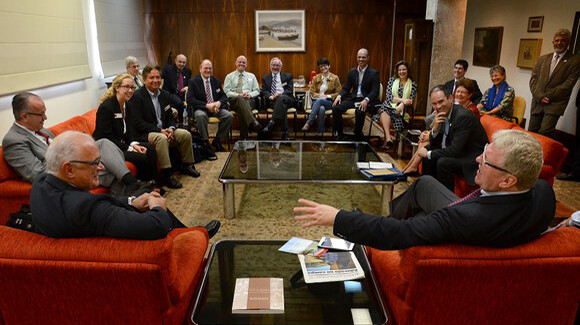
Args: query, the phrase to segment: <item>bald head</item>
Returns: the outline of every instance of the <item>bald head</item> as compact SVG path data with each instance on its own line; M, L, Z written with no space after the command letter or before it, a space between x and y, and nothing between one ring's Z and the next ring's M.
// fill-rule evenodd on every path
M176 56L175 63L179 71L180 70L181 70L186 66L187 62L187 58L185 55L181 54L180 54Z
M200 74L203 78L207 79L212 76L213 72L213 67L212 62L208 59L206 59L201 62L199 70L200 70Z
M241 55L236 59L235 67L236 66L237 71L241 73L245 71L247 67L247 59L245 56Z
M363 69L368 65L369 57L369 53L367 49L363 48L362 48L358 50L357 54L357 58L358 68L362 70Z

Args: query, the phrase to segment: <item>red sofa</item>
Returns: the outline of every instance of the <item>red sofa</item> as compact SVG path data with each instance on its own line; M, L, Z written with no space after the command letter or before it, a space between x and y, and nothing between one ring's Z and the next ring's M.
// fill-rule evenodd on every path
M422 324L439 325L464 324L562 324L573 325L580 299L580 230L575 228L566 228L554 231L526 244L506 249L502 249L454 245L420 246L398 251L381 251L367 248L373 271L392 314L397 325Z
M10 214L18 211L23 203L29 204L29 200L31 183L21 180L14 170L8 165L3 156L2 152L2 148L0 145L0 225L6 224ZM49 128L55 135L62 133L69 130L74 130L90 134L92 134L96 126L96 110L92 110L82 115L74 117L68 120ZM136 166L130 162L126 162L129 169L133 174L137 174ZM99 187L92 192L97 193L107 193L108 189L104 187Z
M545 180L552 186L556 174L564 163L569 152L569 151L563 144L552 139L536 133L526 131L515 123L512 123L496 117L484 115L480 120L487 134L489 140L491 143L493 134L498 130L511 129L521 130L527 132L535 137L541 143L543 150L543 156L544 162L540 173L539 178ZM455 176L455 186L454 193L461 197L478 188L468 184L462 176Z
M205 265L204 257L208 243L207 231L203 228L175 229L164 239L146 241L104 238L100 237L73 239L56 239L0 225L0 324L183 324L188 317L187 313Z

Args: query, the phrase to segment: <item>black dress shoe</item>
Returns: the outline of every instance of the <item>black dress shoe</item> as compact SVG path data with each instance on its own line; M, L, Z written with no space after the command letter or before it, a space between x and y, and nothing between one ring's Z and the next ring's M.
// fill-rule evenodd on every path
M195 168L194 164L190 164L186 166L183 166L181 169L181 173L184 174L188 175L192 177L196 178L200 176L200 174Z
M225 152L227 151L222 145L219 138L215 138L212 142L212 147L216 149L214 150L217 152Z
M255 120L255 124L254 122L250 127L250 130L254 132L259 133L262 131L262 127L260 123L256 121Z
M288 141L289 139L288 133L289 132L285 131L282 133L281 140Z
M130 197L133 193L147 189L148 190L149 190L153 189L156 185L157 184L153 181L138 181L133 183L126 186L125 189L125 195Z
M218 159L214 151L213 150L212 146L207 142L206 143L204 146L204 148L206 152L206 158L209 160L216 160Z
M419 177L422 175L417 171L413 172L407 172L403 173L404 176L411 177Z
M555 177L559 180L568 181L573 181L580 182L580 176L576 175L573 173L569 173L569 174L561 176L559 176Z
M177 189L181 188L183 187L182 183L172 176L171 176L165 181L165 185L170 188Z
M204 226L208 233L208 237L211 239L218 231L221 225L220 221L218 220L211 220L208 224Z

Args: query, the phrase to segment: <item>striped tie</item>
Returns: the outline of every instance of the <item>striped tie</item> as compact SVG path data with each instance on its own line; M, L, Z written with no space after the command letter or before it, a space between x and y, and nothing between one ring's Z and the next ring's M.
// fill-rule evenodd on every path
M274 75L272 79L271 92L271 93L273 97L276 93L277 85L277 75Z
M240 72L237 84L235 88L237 93L240 94L242 93L243 81L243 74L241 73Z
M208 104L213 102L211 91L210 85L209 82L209 78L206 82L205 89L207 102Z
M477 197L481 196L481 189L477 189L469 194L449 204L448 206L452 206L466 201Z

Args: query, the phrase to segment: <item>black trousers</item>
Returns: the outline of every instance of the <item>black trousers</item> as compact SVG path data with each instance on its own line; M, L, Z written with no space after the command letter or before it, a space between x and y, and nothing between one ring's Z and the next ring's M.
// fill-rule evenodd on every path
M138 171L137 178L141 180L151 180L157 178L157 156L155 148L152 143L146 142L140 142L139 145L143 146L148 150L145 154L134 152L125 151L124 154L125 160L131 162L136 166Z
M355 107L355 103L361 102L365 98L357 98L353 99L345 98L340 104L336 106L333 110L333 134L335 131L338 136L343 136L343 119L342 114L346 112L349 109ZM367 111L372 115L375 105L374 100L368 103L366 112L361 111L358 107L355 112L355 127L354 131L355 137L360 138L363 136L362 131L364 125L365 117Z
M281 94L273 101L268 101L269 107L273 107L272 121L276 124L281 124L283 131L287 131L288 127L287 114L287 110L295 105L295 101L294 97L285 94Z
M454 174L463 175L463 167L462 163L459 159L455 158L447 157L442 157L435 160L423 159L422 162L422 175L430 175L435 178L448 189L452 192L454 189ZM467 180L469 184L473 184L473 180Z

